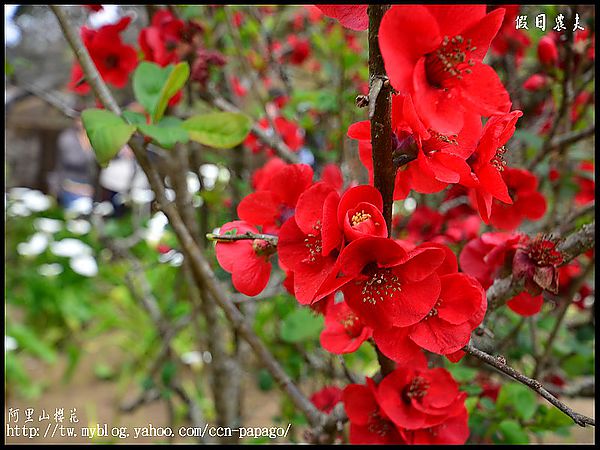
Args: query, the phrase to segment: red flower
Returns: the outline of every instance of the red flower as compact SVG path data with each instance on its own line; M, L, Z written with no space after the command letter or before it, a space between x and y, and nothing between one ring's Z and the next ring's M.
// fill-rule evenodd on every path
M81 27L81 34L84 44L104 81L118 88L122 88L127 84L129 75L136 67L138 62L137 53L133 47L123 43L119 34L131 23L131 17L123 17L117 24L106 25L97 30L93 30L86 27ZM72 66L70 89L80 94L84 94L90 91L90 87L83 77L83 71L77 62Z
M141 29L138 40L144 55L145 60L154 62L163 67L181 60L181 48L178 46L182 39L182 35L185 25L184 21L176 17L167 9L162 9L153 14L151 25Z
M362 30L367 30L369 21L367 11L368 5L315 5L327 16L336 19L345 27L350 29L359 31Z
M341 198L337 210L337 217L324 217L325 222L332 222L338 224L348 242L366 236L371 236L388 237L388 232L387 227L382 214L383 206L383 201L381 195L378 190L371 186L367 185L360 185L347 190Z
M327 386L316 392L310 397L310 401L321 411L328 414L332 411L336 404L342 401L343 397L343 390L335 386Z
M417 242L429 240L441 233L442 226L444 223L444 215L424 205L416 208L410 217L409 221L406 226L406 230L408 231L408 237L412 242Z
M351 242L341 252L331 276L323 286L320 294L325 295L338 289L342 291L347 304L365 324L377 330L394 326L405 327L417 323L429 313L438 299L441 288L439 278L435 271L445 260L445 252L438 248L418 248L408 253L398 242L386 238L376 237L363 237Z
M543 295L537 295L533 296L526 292L522 292L516 296L506 302L507 305L511 310L524 317L532 316L540 312L543 304Z
M468 413L464 406L460 412L441 423L432 427L415 430L402 430L402 435L408 444L425 445L430 445L449 444L456 445L465 443L470 433L468 426Z
M331 303L326 310L325 319L325 329L321 332L320 339L321 344L325 350L336 354L351 353L357 350L364 341L370 338L372 334L372 330L364 325L355 313L347 306L345 302Z
M350 434L349 439L351 444L400 444L404 443L395 424L387 416L378 403L377 388L372 379L366 378L366 385L351 384L344 389L343 396L344 407L350 422Z
M296 152L304 145L304 135L303 130L294 123L280 116L273 120L277 133L281 136L285 144L289 147L291 151ZM254 153L258 153L264 150L270 155L276 154L273 149L262 144L254 134L250 132L244 143ZM263 118L256 123L264 130L270 130L271 126L269 121L267 118Z
M468 161L471 166L473 175L476 185L471 191L472 202L477 208L484 222L489 224L493 197L507 204L512 204L505 181L501 175L505 168L506 163L502 157L507 150L505 145L514 133L516 121L522 116L522 112L517 110L507 114L491 117L486 123L477 148Z
M191 68L190 79L193 81L199 82L202 89L205 89L209 78L209 71L212 66L220 67L226 65L226 59L219 51L213 50L209 50L202 47L196 48L195 57Z
M335 235L334 239L330 239L330 228L326 228L324 218L326 216L330 217L337 207L339 197L336 191L327 183L319 182L298 197L295 214L284 223L280 231L278 245L278 253L280 261L290 270L294 273L294 290L296 298L301 304L309 304L316 300L317 293L332 270L336 261L337 249L341 243L341 237L335 223L331 229ZM287 183L293 184L288 178Z
M575 196L575 203L579 205L584 205L594 201L595 199L595 181L589 176L593 177L594 171L594 162L584 162L579 165L579 169L584 173L587 172L591 172L591 174L584 174L587 176L577 175L574 178L575 182L579 185L579 190Z
M538 43L537 51L539 60L542 65L549 67L555 66L558 61L558 50L555 41L549 36L543 36Z
M479 238L471 240L463 249L459 258L462 271L474 277L480 282L484 289L487 289L498 275L500 271L504 266L507 260L512 261L513 256L521 236L517 234L501 233L484 233Z
M392 150L396 160L407 155L417 156L417 159L404 165L396 173L394 199L404 199L412 188L421 193L433 193L441 191L450 183L462 183L470 186L474 185L466 159L473 153L481 131L481 121L478 116L471 114L465 115L465 122L458 135L445 136L432 130L427 130L417 115L411 97L407 95L398 95L392 97ZM359 158L369 172L371 183L373 175L370 121L363 121L351 125L348 130L348 136L359 141Z
M458 415L465 410L464 401L467 396L465 392L460 392L457 384L448 371L442 368L428 369L424 367L400 367L385 377L378 386L377 395L380 406L386 414L402 431L404 436L404 430L412 430L425 429L441 424L451 417ZM461 443L465 442L468 435L468 428L465 423L461 431L466 432Z
M546 86L548 82L548 78L541 74L534 74L528 78L523 84L523 88L528 91L537 91L542 89Z
M498 10L486 15L486 5L395 5L384 15L379 32L379 42L387 73L394 88L402 93L410 93L413 97L419 116L427 126L443 134L456 133L462 128L466 110L486 116L508 112L511 104L508 94L494 70L482 62L492 39L496 34L502 22L505 10Z
M238 216L243 220L263 227L263 232L276 232L286 220L294 214L294 209L300 196L312 183L313 172L310 166L303 164L281 165L275 161L271 166L280 166L279 170L275 170L271 173L265 173L259 180L257 191L246 196L239 204L237 210Z
M288 56L290 63L294 65L300 65L309 57L310 53L310 44L307 38L299 38L294 35L289 35L287 38L287 43L290 48L290 52Z
M541 236L532 239L527 236L523 236L513 258L513 277L516 279L525 279L525 287L530 294L535 295L539 294L544 290L548 290L556 294L558 291L558 272L557 267L563 262L563 256L556 248L556 243Z
M477 281L467 275L457 273L457 265L456 258L449 248L439 244L426 243L416 248L422 250L426 248L443 250L445 254L444 263L436 269L441 285L441 290L436 301L427 314L417 322L408 327L376 328L374 334L374 339L382 352L390 358L402 364L409 363L415 354L415 348L422 348L438 354L448 355L458 351L468 343L472 331L480 324L484 317L487 305L485 293Z
M242 240L230 242L216 242L216 258L223 269L232 274L232 281L235 288L240 292L249 296L258 295L266 286L270 277L271 265L268 258L275 253L275 248L264 240ZM221 234L230 234L234 232L238 235L248 232L259 233L256 228L243 221L233 221L223 225L220 229Z
M343 176L339 166L333 163L329 163L325 165L321 174L321 180L331 185L336 191L341 192L344 184Z
M496 201L493 202L489 221L494 227L505 230L512 230L518 227L524 219L534 220L538 220L545 214L546 208L546 201L543 195L537 191L538 181L536 176L524 169L512 168L508 168L502 172L502 177L507 186L510 196L513 200L512 206Z

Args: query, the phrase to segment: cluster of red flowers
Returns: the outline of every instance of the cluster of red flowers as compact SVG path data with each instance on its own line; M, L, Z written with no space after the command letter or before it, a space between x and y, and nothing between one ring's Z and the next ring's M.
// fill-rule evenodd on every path
M469 435L468 416L464 403L466 393L459 391L458 385L449 372L442 368L429 369L424 365L417 362L407 366L401 366L384 378L377 386L369 377L365 385L352 384L346 387L343 393L344 406L350 421L350 442L358 444L464 444Z
M152 17L151 24L140 31L138 39L144 60L153 62L163 67L181 61L192 61L191 79L200 83L203 88L208 80L210 66L224 66L226 60L220 52L204 48L202 44L204 28L194 20L185 21L178 18L168 9L159 9ZM131 74L138 65L138 52L134 47L123 43L120 34L130 25L131 17L127 16L115 24L105 25L96 30L82 27L81 34L83 41L102 78L108 83L118 88L123 88L127 83ZM81 95L90 91L90 87L85 81L81 67L75 62L72 69L70 88ZM176 104L182 97L181 91L172 98L170 104ZM84 5L93 11L100 11L94 5Z

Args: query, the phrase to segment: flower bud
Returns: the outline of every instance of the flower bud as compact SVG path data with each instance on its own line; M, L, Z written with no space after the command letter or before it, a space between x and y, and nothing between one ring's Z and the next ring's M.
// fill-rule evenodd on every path
M556 44L552 38L548 36L543 36L540 40L537 47L539 61L545 66L555 66L558 61L558 50Z
M538 74L534 74L527 79L523 84L523 88L528 91L537 91L545 87L547 83L547 79L544 75Z

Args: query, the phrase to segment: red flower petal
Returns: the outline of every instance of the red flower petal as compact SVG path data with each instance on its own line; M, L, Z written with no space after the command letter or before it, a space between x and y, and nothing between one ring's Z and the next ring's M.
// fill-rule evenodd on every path
M318 8L327 16L338 20L343 26L352 30L360 31L368 28L369 21L367 11L368 5L314 5Z

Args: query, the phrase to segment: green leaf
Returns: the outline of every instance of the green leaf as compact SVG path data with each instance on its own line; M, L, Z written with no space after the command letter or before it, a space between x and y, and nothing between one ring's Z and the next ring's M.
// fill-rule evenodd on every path
M180 63L175 66L171 65L163 68L156 64L146 61L139 64L134 73L133 78L133 86L135 97L144 107L146 111L150 114L153 122L158 122L162 117L170 99L183 87L189 76L189 65L185 62Z
M529 443L529 439L526 432L522 428L516 421L510 420L503 420L498 426L498 430L504 438L503 442L511 444L525 444Z
M189 142L189 136L187 131L181 127L182 121L174 117L165 117L158 125L138 125L138 129L145 135L151 137L159 146L170 149L178 142L185 143Z
M252 124L251 120L245 115L240 113L222 112L216 112L207 114L194 116L184 121L182 126L189 132L190 139L208 146L218 148L231 148L242 143L250 131Z
M300 342L308 340L312 338L317 338L323 326L323 318L320 316L315 316L309 308L302 308L294 311L283 319L280 333L283 340L289 343Z
M7 334L13 337L18 342L19 347L42 359L48 363L54 363L57 357L54 349L38 336L32 329L20 324L14 324L7 328Z
M447 369L452 375L455 380L461 383L469 382L473 380L477 374L478 371L476 369L467 367L462 365L453 365L448 365Z
M536 417L537 421L536 428L543 430L554 430L565 427L569 427L574 425L574 421L560 410L554 407L548 407L544 406L544 409L540 408L540 414Z
M146 118L143 114L127 110L125 110L122 114L122 116L129 124L134 125L143 125L147 124Z
M511 383L503 386L500 390L496 403L497 409L503 409L507 407L514 409L515 412L518 417L524 420L529 420L533 415L537 407L536 397L535 393L525 386L515 383Z
M109 111L97 109L89 109L82 112L81 118L88 137L95 152L97 161L102 167L106 167L108 163L124 146L135 131L136 127L125 123L120 117Z

